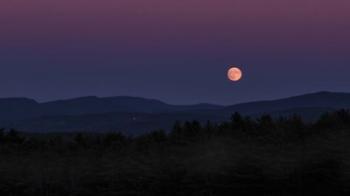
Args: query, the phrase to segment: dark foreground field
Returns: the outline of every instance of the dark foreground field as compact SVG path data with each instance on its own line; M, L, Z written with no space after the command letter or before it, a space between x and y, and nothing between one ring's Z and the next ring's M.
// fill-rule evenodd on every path
M21 134L13 130L0 132L0 195L66 196L143 195L215 196L240 195L348 195L350 191L350 114L347 110L325 115L317 122L312 124L305 124L296 116L285 119L272 120L268 115L254 120L235 114L229 123L200 125L196 122L177 123L171 133L167 134L161 131L156 131L146 135L130 138L117 133L103 134L75 134L37 135Z

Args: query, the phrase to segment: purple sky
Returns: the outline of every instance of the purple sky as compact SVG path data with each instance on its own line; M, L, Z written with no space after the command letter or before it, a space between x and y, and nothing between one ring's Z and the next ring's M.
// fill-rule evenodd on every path
M0 0L0 74L0 97L26 96L42 101L90 95L106 96L129 95L160 99L167 102L177 104L207 102L226 104L281 97L324 90L350 92L350 0L344 0L171 0L18 0ZM244 71L244 79L237 83L229 82L226 77L226 71L230 64L240 65Z

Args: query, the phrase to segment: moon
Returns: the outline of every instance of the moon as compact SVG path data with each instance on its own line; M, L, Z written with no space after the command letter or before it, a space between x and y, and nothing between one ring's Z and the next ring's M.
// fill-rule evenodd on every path
M236 82L240 80L241 80L241 79L243 75L242 70L237 67L232 67L228 70L227 75L229 80Z

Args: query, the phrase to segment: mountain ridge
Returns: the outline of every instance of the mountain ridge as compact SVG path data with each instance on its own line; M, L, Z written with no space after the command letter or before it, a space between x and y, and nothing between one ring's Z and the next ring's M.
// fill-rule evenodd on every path
M228 120L231 114L235 112L251 116L256 117L262 114L269 114L276 116L290 115L294 113L298 114L308 120L316 119L322 113L343 108L350 109L350 93L341 93L335 92L321 91L319 92L306 94L279 99L250 102L225 106L204 103L189 105L173 105L154 99L126 96L104 97L90 96L39 103L33 99L25 98L0 98L0 124L6 127L17 128L27 131L49 131L108 130L122 131L136 133L153 129L170 129L175 121L196 120L204 123L208 120L218 122Z

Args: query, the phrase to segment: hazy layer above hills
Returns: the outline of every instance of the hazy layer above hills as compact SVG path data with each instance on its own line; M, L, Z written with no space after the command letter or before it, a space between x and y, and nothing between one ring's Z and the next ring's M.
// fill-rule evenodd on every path
M132 134L139 133L156 129L170 129L176 120L184 121L187 120L197 120L204 123L206 120L217 121L227 120L233 112L239 112L245 115L257 116L261 114L270 114L274 116L284 115L299 114L307 120L313 120L323 113L342 108L350 108L350 93L317 92L319 93L308 94L282 99L267 101L263 101L246 103L229 106L222 106L211 104L183 105L172 105L156 100L133 97L110 97L106 98L90 97L84 97L73 99L39 103L34 100L25 98L12 98L0 99L0 121L3 127L20 129L24 131L42 132L65 131L121 131Z

